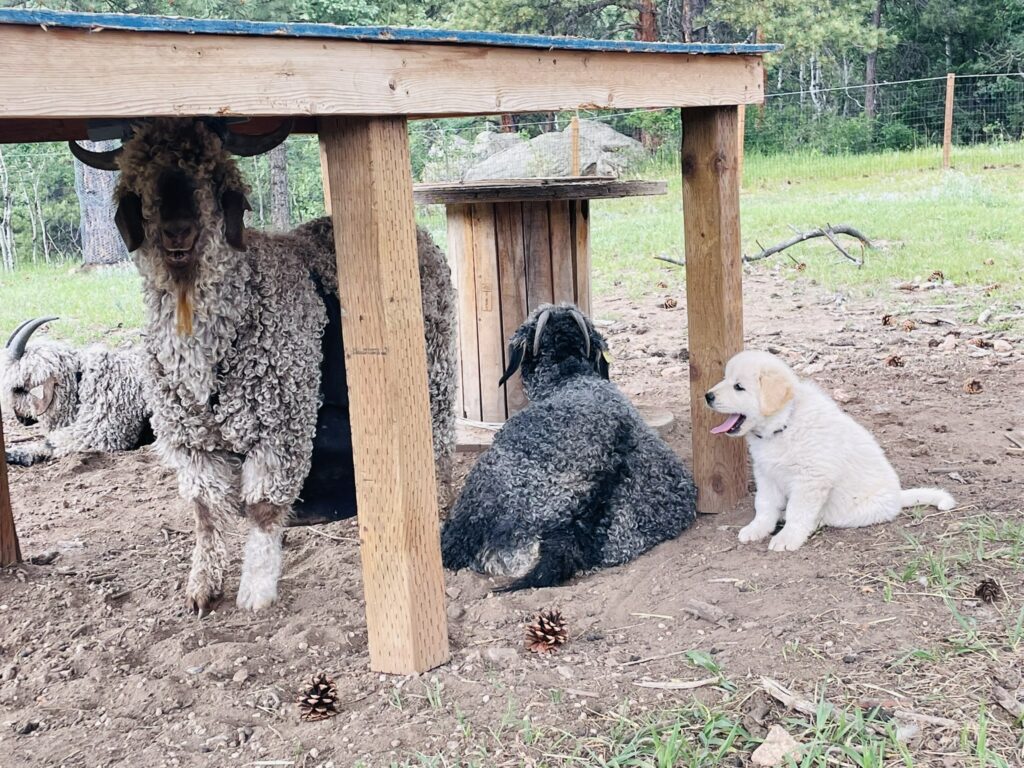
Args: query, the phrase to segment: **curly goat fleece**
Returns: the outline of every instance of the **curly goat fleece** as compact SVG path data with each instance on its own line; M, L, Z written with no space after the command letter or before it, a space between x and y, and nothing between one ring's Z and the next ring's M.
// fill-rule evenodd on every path
M328 219L315 221L286 234L246 233L245 251L229 245L225 193L244 196L248 191L236 163L215 131L202 121L161 119L138 126L119 159L121 174L115 195L122 203L133 196L140 204L144 239L136 254L148 317L144 339L154 382L153 421L159 455L177 471L181 495L195 504L197 536L187 594L190 608L202 614L220 597L228 558L223 533L228 518L243 510L251 523L237 603L255 611L274 602L281 565L281 526L309 476L321 396L322 343L330 298L338 306L333 227ZM443 483L454 447L455 344L454 298L448 266L441 251L420 231L418 246L434 424L434 444ZM183 172L192 184L199 231L193 250L198 256L189 288L193 325L191 335L179 330L180 283L166 266L168 255L160 244L161 174Z
M624 564L690 526L695 518L696 490L690 473L607 376L606 341L574 306L539 306L510 339L508 377L519 363L529 405L507 421L471 472L441 536L444 566L456 570L468 567L479 572L515 578L507 589L552 586L572 577L578 570ZM538 346L535 340L538 320L549 312ZM590 344L582 333L581 324L586 327Z
M151 442L150 413L144 392L145 362L136 350L113 349L97 344L78 350L62 342L38 341L29 345L18 359L12 359L10 348L0 355L0 398L5 410L26 425L39 424L46 434L44 439L6 450L6 463L28 466L47 459L82 452L128 451ZM32 392L40 387L45 394L37 398Z

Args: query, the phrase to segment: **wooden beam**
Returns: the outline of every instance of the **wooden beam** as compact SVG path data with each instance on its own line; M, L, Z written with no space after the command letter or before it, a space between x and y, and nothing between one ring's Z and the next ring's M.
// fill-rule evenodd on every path
M0 462L0 567L6 567L20 562L22 558L13 515L6 462ZM6 454L2 418L2 413L0 413L0 454Z
M532 201L545 200L580 200L661 195L667 193L667 181L632 180L622 181L609 177L571 179L561 178L520 179L455 182L420 184L414 186L414 201L419 204Z
M682 109L682 149L683 203L685 241L690 387L694 473L698 488L698 508L705 513L728 511L747 494L746 452L744 441L709 433L722 417L705 406L704 393L722 378L725 362L743 347L742 301L738 161L738 116L736 107Z
M343 332L355 463L360 544L371 669L398 674L420 673L445 662L449 656L429 402L407 126L403 118L331 118L320 121L320 136L327 160L341 303L344 311Z
M671 54L530 49L482 46L138 32L107 30L99 31L0 25L0 118L34 118L133 117L143 115L386 115L439 116L613 108L617 109L758 103L763 100L762 63L758 55Z

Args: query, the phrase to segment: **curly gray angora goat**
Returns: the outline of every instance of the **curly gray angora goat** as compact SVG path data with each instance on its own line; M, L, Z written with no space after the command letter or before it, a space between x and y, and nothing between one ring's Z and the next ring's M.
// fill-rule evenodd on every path
M695 519L696 491L691 474L608 377L607 343L586 317L573 305L544 305L537 308L510 339L508 363L502 382L520 368L529 405L506 422L489 448L473 468L442 532L442 550L445 567L456 570L464 568L515 579L506 589L551 586L563 582L581 570L624 564L690 526Z
M247 232L243 222L248 190L233 155L250 156L266 152L286 138L290 123L265 136L234 135L219 119L159 119L137 122L124 146L100 154L71 144L76 157L95 167L122 171L115 193L118 206L115 220L142 276L146 310L145 347L154 384L152 401L156 447L164 462L176 470L181 494L194 508L196 540L186 594L188 607L202 617L221 597L228 557L224 531L231 517L243 512L249 524L237 605L255 611L274 603L281 569L281 527L292 512L316 521L335 519L355 514L354 474L332 225L329 219L317 220L284 234ZM449 269L441 251L420 231L418 245L436 459L443 487L454 446L455 341L454 301Z
M8 464L26 466L75 453L125 451L136 449L154 441L150 425L150 410L146 400L144 382L146 368L142 356L135 349L114 349L98 344L79 350L59 341L39 340L29 343L32 334L55 317L29 319L15 329L0 355L0 400L4 409L25 426L39 425L45 432L44 439L7 449L5 459Z

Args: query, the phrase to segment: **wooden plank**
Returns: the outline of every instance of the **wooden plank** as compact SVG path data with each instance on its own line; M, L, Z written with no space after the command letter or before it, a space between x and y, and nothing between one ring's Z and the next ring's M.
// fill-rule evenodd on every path
M590 210L590 203L586 200L572 202L574 210L572 218L573 230L573 261L575 273L575 282L576 302L582 311L589 316L592 312L591 285L590 230L589 222Z
M706 391L721 379L726 361L743 347L739 190L737 159L738 116L736 107L682 109L683 136L682 159L687 306L690 357L689 362L694 473L698 488L698 508L705 513L728 511L747 494L746 452L743 440L710 434L710 429L721 421L721 416L708 408L703 398Z
M1 462L0 467L0 568L13 565L21 561L22 557L14 520L9 488L9 483L6 462ZM0 413L0 454L5 454L6 448L4 437L2 418L2 413Z
M955 73L948 73L946 82L943 144L942 165L944 169L949 169L951 164L953 114L955 86Z
M738 183L742 190L744 153L746 106L741 104L738 108L737 149L737 173Z
M507 352L507 341L525 319L528 313L526 266L523 225L523 207L520 202L494 204L496 225L499 279L501 290L501 303L504 364L508 365ZM525 407L527 401L520 377L516 374L504 385L507 413L511 415Z
M573 246L569 202L564 200L556 200L548 202L550 234L553 296L555 302L576 302L575 281L575 272L573 258Z
M269 22L223 19L203 19L115 13L84 13L57 11L45 9L6 9L0 9L0 23L23 24L34 26L75 28L99 31L116 29L155 32L177 32L192 35L232 35L282 37L305 37L329 39L470 44L568 50L717 54L752 53L768 53L780 50L783 46L776 44L718 43L688 43L645 41L599 40L573 37L513 34L499 32L380 26L346 26L305 22Z
M662 195L667 192L667 182L639 180L621 181L611 178L580 177L573 179L552 178L465 182L434 184L419 184L414 187L414 199L419 204L545 200L577 200Z
M474 248L471 206L460 204L447 207L447 225L448 259L452 269L458 304L461 412L463 418L482 420L479 359L479 349L476 318L477 317Z
M570 128L571 136L570 161L571 175L575 177L580 176L580 139L579 120L578 115L574 115L571 120Z
M613 108L617 109L757 103L763 99L762 64L757 55L713 56L708 55L534 50L477 46L211 35L160 34L108 30L97 32L0 24L0 118L136 117L142 115L389 115L438 116ZM26 62L31 62L31 76L26 76Z
M482 422L501 422L507 417L504 391L497 385L504 369L504 351L505 342L502 331L502 318L494 208L493 204L477 204L470 206L471 212L476 305L477 340L479 352L479 380Z
M449 656L427 377L407 124L402 118L324 118L320 134L326 152L331 194L341 303L344 310L343 334L355 463L358 517L370 660L372 670L398 674L421 673L446 661Z
M553 283L551 268L551 259L549 217L547 202L523 202L523 234L527 276L527 293L528 307L531 311L541 304L554 302Z

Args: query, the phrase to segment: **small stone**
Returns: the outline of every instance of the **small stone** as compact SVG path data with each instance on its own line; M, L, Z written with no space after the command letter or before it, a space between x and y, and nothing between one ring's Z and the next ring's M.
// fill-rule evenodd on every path
M308 753L311 758L315 759L319 756L319 752L317 748L314 747L309 749Z
M800 744L786 731L778 724L771 727L764 741L751 755L752 765L773 767L785 764L787 757L796 757Z
M26 735L32 733L40 728L40 723L37 721L28 720L16 726L15 732L20 735Z
M515 661L519 655L515 648L507 647L493 647L485 650L482 655L485 660L495 663L509 663Z
M851 402L856 396L843 389L835 389L832 393L833 399L840 404L845 404Z
M574 671L570 667L563 665L556 666L555 671L561 676L567 679L572 679L574 676Z
M992 347L995 352L1003 353L1012 352L1013 350L1013 345L1008 341L1004 339L998 339L993 342Z
M241 668L233 675L232 680L235 683L243 683L249 678L249 673L247 669Z

